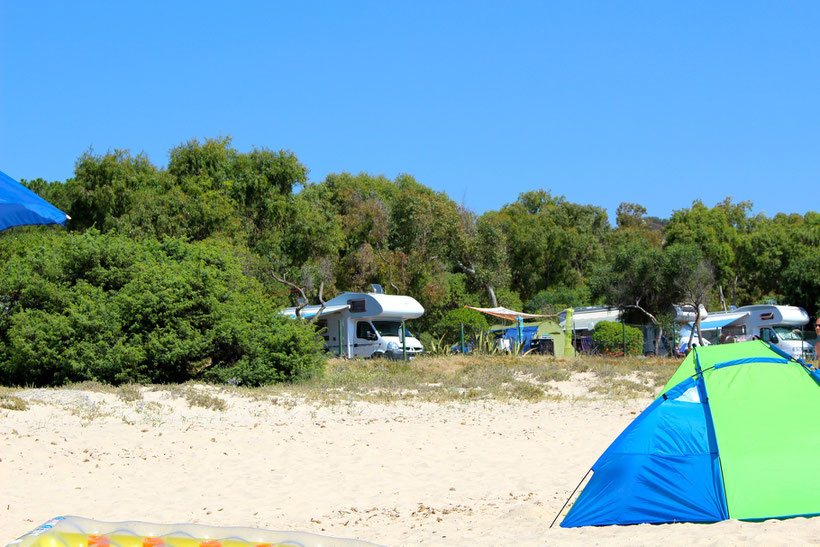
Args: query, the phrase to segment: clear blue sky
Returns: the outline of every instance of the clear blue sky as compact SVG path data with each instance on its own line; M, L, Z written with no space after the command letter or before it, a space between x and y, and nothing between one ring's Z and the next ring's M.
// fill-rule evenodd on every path
M146 153L154 164L165 166L170 148L190 139L230 135L241 152L257 147L292 150L319 182L331 172L407 173L479 213L513 202L521 191L545 188L574 202L605 206L612 221L620 201L638 202L662 218L700 198L710 207L727 196L754 202L756 213L816 211L820 175L820 2L678 2L656 1L476 2L405 1L251 2L138 1L60 2L0 0L0 169L15 178L70 179L76 158L91 147L98 154L117 148Z

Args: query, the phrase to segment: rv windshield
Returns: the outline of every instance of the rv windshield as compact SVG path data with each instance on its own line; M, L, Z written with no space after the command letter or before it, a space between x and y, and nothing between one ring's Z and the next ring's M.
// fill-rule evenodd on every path
M772 328L781 339L786 340L801 340L801 332L799 328L790 327L782 326L776 326Z
M373 321L372 324L382 336L393 336L400 337L401 322L393 321ZM407 337L411 337L413 336L408 329L405 328L404 332Z

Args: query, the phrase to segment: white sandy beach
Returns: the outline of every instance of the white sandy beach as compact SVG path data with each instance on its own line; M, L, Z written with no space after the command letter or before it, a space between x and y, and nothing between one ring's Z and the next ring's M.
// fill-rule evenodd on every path
M260 401L220 392L228 407L221 411L189 406L185 399L166 391L142 388L142 400L125 402L113 394L71 390L27 390L18 395L30 403L27 411L0 410L0 539L9 542L56 515L75 515L105 521L133 520L251 527L357 538L385 545L539 545L622 544L725 545L818 543L820 518L750 523L731 521L710 525L677 524L573 529L548 528L560 507L597 457L650 399L622 402L590 399L508 404L484 400L461 403L404 403L327 405L286 399Z

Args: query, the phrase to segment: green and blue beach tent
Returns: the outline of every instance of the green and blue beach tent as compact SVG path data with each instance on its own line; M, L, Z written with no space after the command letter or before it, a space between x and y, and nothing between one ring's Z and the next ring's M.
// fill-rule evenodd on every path
M593 475L561 524L562 528L595 525L683 522L713 522L728 519L758 520L820 514L820 475L813 466L820 456L820 373L760 340L747 342L694 348L655 400L614 441L592 467Z

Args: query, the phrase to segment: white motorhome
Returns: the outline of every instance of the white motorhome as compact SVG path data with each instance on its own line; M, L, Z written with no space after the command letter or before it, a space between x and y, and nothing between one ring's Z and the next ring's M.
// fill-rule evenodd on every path
M804 309L794 306L768 305L750 305L727 311L709 312L707 316L701 319L700 329L706 342L713 344L749 340L759 338L779 348L793 357L815 359L814 350L811 344L803 340L801 328L809 322L809 317ZM691 322L684 326L681 335L687 337L693 326ZM694 339L698 340L696 331Z
M317 306L306 306L300 310L300 317L309 318L319 315L316 321L321 328L327 352L350 358L371 358L385 357L393 359L403 359L404 355L409 359L424 352L422 344L405 328L402 333L402 322L423 316L424 308L413 297L378 293L365 293L345 292L327 302L325 307ZM283 309L281 313L290 317L296 317L296 307Z
M591 335L591 334L597 324L602 321L620 322L622 317L622 311L616 307L604 306L590 306L584 307L573 308L572 323L571 328L577 336ZM559 324L562 328L566 328L565 323L568 310L564 310L558 314Z

